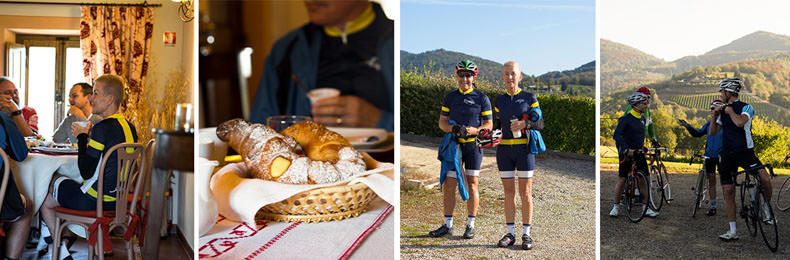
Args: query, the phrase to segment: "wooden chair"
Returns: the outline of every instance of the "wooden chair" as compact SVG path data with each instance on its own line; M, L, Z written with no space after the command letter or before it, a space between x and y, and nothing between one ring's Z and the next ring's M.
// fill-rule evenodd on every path
M0 210L2 207L5 197L7 187L10 174L10 163L8 155L6 154L4 150L0 149L0 157L2 157L3 165L3 172L2 183L0 183ZM0 222L0 235L5 236L5 231L2 226L4 226Z
M97 210L74 210L61 207L55 207L57 217L52 256L59 256L59 247L63 229L70 224L75 224L83 227L88 231L89 243L89 259L93 259L94 253L101 259L105 259L103 252L112 248L109 238L109 232L117 228L121 228L125 232L129 229L129 225L136 215L137 204L135 199L130 205L126 198L130 187L134 187L133 198L137 198L141 187L140 182L141 178L137 178L137 184L133 186L135 172L139 169L137 166L144 149L143 144L131 143L121 143L110 148L104 155L98 173L97 188ZM103 185L105 167L112 153L117 151L117 174L116 209L112 211L103 211L103 199L104 194ZM128 259L134 259L133 250L128 250ZM148 167L149 161L143 159L142 168ZM131 239L125 242L128 249L132 249ZM93 244L99 245L94 248Z
M145 233L145 224L147 220L148 202L148 195L151 178L151 172L153 168L153 157L155 145L155 140L151 139L146 144L143 156L143 162L141 165L139 173L134 175L133 179L136 185L135 190L140 192L130 193L129 196L128 201L131 205L130 209L132 208L136 209L135 214L132 218L129 228L124 236L125 240L132 242L132 236L136 236L138 239L138 244L142 249L143 241L143 237ZM133 250L133 246L130 242L127 250L131 251ZM135 227L135 231L131 229Z

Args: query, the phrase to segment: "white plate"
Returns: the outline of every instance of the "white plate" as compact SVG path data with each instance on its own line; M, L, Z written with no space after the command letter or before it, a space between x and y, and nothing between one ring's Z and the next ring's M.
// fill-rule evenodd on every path
M335 127L328 127L329 130L336 132L340 134L350 142L354 148L358 149L362 149L371 148L382 143L387 139L388 135L386 129L374 128L357 128ZM377 139L366 141L371 137L377 137Z

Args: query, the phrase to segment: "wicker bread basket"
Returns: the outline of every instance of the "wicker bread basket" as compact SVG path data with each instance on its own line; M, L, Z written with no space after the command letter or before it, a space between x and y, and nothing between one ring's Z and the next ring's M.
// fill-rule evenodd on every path
M352 185L343 184L335 186L330 186L306 191L296 194L285 200L264 206L256 213L256 219L263 219L284 222L310 222L337 221L358 216L366 211L370 202L376 199L377 195L366 185L362 183L357 183ZM373 159L366 153L362 153L368 170L378 167L378 162Z

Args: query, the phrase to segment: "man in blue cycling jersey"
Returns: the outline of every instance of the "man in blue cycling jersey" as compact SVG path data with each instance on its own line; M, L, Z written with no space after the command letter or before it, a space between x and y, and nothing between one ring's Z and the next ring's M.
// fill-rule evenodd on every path
M715 108L714 112L717 119L716 124L711 124L711 134L722 132L722 149L719 155L720 163L719 174L725 200L725 208L730 228L728 232L719 236L721 240L728 241L737 240L736 225L735 190L733 183L739 166L745 169L763 165L754 153L754 142L751 131L751 123L754 116L754 108L750 105L739 100L739 93L743 86L743 82L738 78L726 78L720 82L720 94L725 106ZM765 169L758 170L760 181L766 192L768 198L772 197L772 188L770 179ZM765 216L770 218L770 212L766 212Z
M478 70L478 66L470 60L465 60L458 63L455 68L459 88L447 94L442 104L439 122L439 128L446 133L455 132L461 153L465 176L470 198L467 202L468 221L463 238L468 239L474 238L474 225L479 203L478 184L478 178L482 161L482 151L475 142L475 137L480 129L492 129L492 112L489 98L482 92L474 88L474 83ZM457 182L456 172L450 171L442 186L443 194L443 209L445 224L433 231L429 232L429 236L440 237L451 232ZM450 124L451 120L456 124Z
M624 114L619 120L613 135L618 151L619 161L624 162L619 165L619 178L614 190L614 202L613 207L609 214L612 218L618 216L619 212L619 205L625 181L632 168L632 160L636 160L637 168L647 174L648 170L647 163L643 153L634 154L633 150L643 149L644 145L646 121L644 115L649 103L649 97L643 93L639 92L635 92L626 99L632 108L628 114ZM643 192L643 202L642 207L647 207L648 198L647 190L643 182L639 182L639 190ZM659 213L647 208L646 215L650 217L656 217Z
M530 233L533 208L531 190L533 173L535 165L535 155L539 151L530 149L530 142L543 142L530 137L531 130L542 128L542 112L539 107L538 101L535 95L522 90L518 85L522 77L519 64L513 61L509 61L504 64L502 78L507 92L495 98L495 114L503 131L503 138L498 147L496 155L498 167L505 194L504 204L507 233L498 243L498 247L507 247L515 243L514 222L516 207L515 199L516 187L515 178L518 177L518 189L522 205L521 211L522 215L522 249L529 250L533 248L533 240Z
M703 162L706 173L708 177L709 187L709 194L711 207L705 215L712 216L717 214L716 195L716 182L715 173L718 162L718 156L721 150L722 140L722 133L720 132L713 135L709 135L710 124L716 120L714 109L718 107L725 105L721 100L717 99L710 103L711 114L713 118L704 124L700 129L696 129L684 120L680 119L677 121L681 126L685 127L691 136L696 137L706 136L706 147L704 156L708 157Z

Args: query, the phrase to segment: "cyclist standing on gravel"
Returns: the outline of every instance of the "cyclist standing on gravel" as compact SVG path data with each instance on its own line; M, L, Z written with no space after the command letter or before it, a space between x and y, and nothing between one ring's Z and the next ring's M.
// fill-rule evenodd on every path
M716 182L715 173L718 163L718 157L721 150L722 142L722 133L720 132L713 135L709 134L711 128L710 126L713 121L715 125L716 115L714 109L725 105L721 100L717 99L711 102L710 107L712 119L707 122L699 129L695 128L682 119L678 119L678 122L681 126L685 127L691 136L696 137L706 136L706 147L704 156L709 157L704 160L705 170L708 177L709 185L709 192L711 207L705 215L712 216L717 214L716 195Z
M661 146L657 139L649 107L647 107L643 113L646 121L645 126L645 137L649 139L653 147L661 147ZM651 93L650 89L645 86L641 86L643 87L638 88L636 92L642 93L646 95L648 99L648 105L651 98ZM626 109L624 114L628 115L633 108L630 104Z
M614 190L614 202L613 207L609 214L612 218L618 216L619 212L619 204L621 199L621 195L626 178L632 169L632 160L636 160L637 168L645 173L648 173L648 168L644 153L634 154L633 150L643 149L644 145L646 121L644 113L647 109L649 102L649 97L641 92L635 92L627 98L629 105L634 109L630 109L629 113L624 115L619 120L613 135L618 151L619 161L624 162L619 165L619 178ZM647 191L646 187L640 187L644 185L641 181L639 190L644 191L642 207L647 207L648 199ZM652 217L656 217L659 213L647 208L646 215Z
M530 233L533 208L531 192L533 172L535 164L535 156L540 150L540 144L542 140L538 131L543 127L542 115L537 98L534 94L523 91L518 85L522 77L519 64L513 61L509 61L504 64L502 77L507 93L499 96L495 99L494 111L503 131L503 138L497 149L496 157L505 196L504 205L507 233L498 243L498 247L507 247L515 243L514 222L516 207L515 198L516 188L515 177L518 176L518 190L522 203L522 249L529 250L533 248L533 240Z
M750 105L739 100L739 93L744 84L738 77L725 79L720 82L720 94L725 106L715 108L714 112L717 119L716 124L711 124L710 134L716 134L721 130L723 140L721 153L719 155L720 163L719 174L725 200L725 207L729 224L729 231L719 236L719 238L726 241L737 240L736 225L735 189L733 184L736 176L738 166L746 169L758 166L762 164L754 153L754 143L751 132L751 123L754 116L754 108ZM759 169L760 182L765 189L768 198L772 197L772 188L769 176L765 169ZM766 212L766 216L771 215Z
M468 240L474 237L474 225L479 203L478 184L478 178L483 155L481 150L474 141L479 130L492 128L492 113L490 100L484 93L476 89L474 83L479 68L472 60L463 60L457 64L455 68L459 90L450 92L446 95L442 104L439 122L439 128L446 133L452 132L456 134L463 161L465 181L471 198L467 201L467 211L468 215L467 224L463 237ZM443 209L445 224L433 231L429 232L429 236L440 237L451 232L457 182L456 172L450 171L442 185L443 197Z

